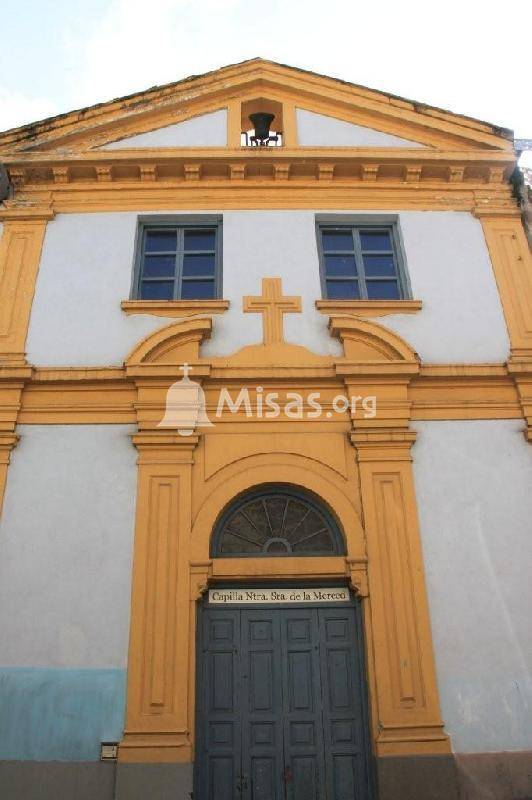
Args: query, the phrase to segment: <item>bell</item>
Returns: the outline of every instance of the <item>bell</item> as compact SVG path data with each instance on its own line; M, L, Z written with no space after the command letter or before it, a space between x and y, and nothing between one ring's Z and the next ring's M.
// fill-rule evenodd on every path
M197 426L208 427L213 426L208 417L206 410L205 396L202 387L196 382L190 380L188 376L188 364L187 369L182 379L173 383L167 391L165 415L156 427L165 428L177 428L179 434L183 436L191 436Z
M270 126L275 116L274 114L262 112L257 112L249 115L249 118L254 127L255 132L254 137L261 144L267 143L270 137Z

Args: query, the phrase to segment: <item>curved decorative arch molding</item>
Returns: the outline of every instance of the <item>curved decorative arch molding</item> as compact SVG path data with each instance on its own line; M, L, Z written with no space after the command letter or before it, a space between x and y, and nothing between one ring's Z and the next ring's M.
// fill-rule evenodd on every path
M365 559L364 535L361 520L353 503L331 478L330 470L327 466L301 456L295 457L282 454L275 454L275 460L271 457L265 464L264 457L253 457L256 464L249 465L250 459L246 459L247 464L231 465L217 473L218 484L203 500L192 524L190 558L192 562L203 562L210 559L210 546L211 536L221 509L225 508L234 498L258 485L268 483L283 483L299 486L317 496L331 511L338 521L339 526L344 533L346 541L346 558Z
M410 345L398 335L382 325L375 322L353 316L344 316L340 317L330 317L329 328L331 335L336 336L343 344L345 357L350 361L363 362L372 361L405 362L415 363L419 361L419 357Z
M199 348L202 342L210 337L212 330L212 320L209 316L190 319L184 319L158 330L146 337L130 352L125 361L126 368L144 365L179 365L186 361L197 361L199 357Z

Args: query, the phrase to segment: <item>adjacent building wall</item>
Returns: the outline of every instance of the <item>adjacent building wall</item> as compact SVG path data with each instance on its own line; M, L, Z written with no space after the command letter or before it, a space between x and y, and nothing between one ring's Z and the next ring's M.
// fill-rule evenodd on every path
M135 451L129 439L133 425L77 425L73 426L20 426L21 441L13 454L8 476L0 534L0 759L98 759L101 740L119 740L123 726L136 484Z
M532 589L528 566L532 561L532 449L523 438L523 421L415 422L418 438L413 451L415 476L442 712L455 751L464 753L532 749L532 627L531 623Z
M30 363L64 366L120 364L140 339L172 320L153 316L125 316L119 302L130 297L137 218L137 213L107 213L59 215L48 224L30 323L27 348ZM425 362L505 362L509 347L502 309L480 223L467 212L407 212L399 213L408 270L414 298L423 300L423 310L415 315L395 315L377 320L407 338ZM207 355L226 355L246 345L262 340L260 315L242 314L242 295L261 293L261 277L282 276L284 293L302 295L303 314L285 316L286 340L306 346L317 353L339 353L338 344L330 339L326 328L327 318L315 311L314 302L321 297L314 211L228 211L223 213L223 296L232 302L229 312L215 319L214 337L202 351Z

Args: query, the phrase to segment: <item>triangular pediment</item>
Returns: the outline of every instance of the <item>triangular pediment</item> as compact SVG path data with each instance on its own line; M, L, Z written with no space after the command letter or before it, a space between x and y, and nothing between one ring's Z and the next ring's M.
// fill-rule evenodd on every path
M333 117L298 108L296 112L297 136L299 145L309 147L320 147L407 148L421 148L427 146L420 143L365 126L359 125Z
M161 127L132 136L127 136L101 146L102 150L115 150L135 148L188 147L223 147L227 145L227 109L222 109L210 113L199 115L183 121Z
M512 151L511 132L483 122L350 83L261 59L254 59L201 75L42 121L0 134L0 153L33 152L78 153L106 149L172 148L240 146L240 117L235 108L246 102L252 104L257 97L285 107L285 123L289 114L306 122L307 132L300 143L295 134L283 144L291 148L315 146L308 132L309 122L328 130L332 147L372 148L433 148L445 150L495 150ZM220 121L225 113L229 114L227 144L222 144Z

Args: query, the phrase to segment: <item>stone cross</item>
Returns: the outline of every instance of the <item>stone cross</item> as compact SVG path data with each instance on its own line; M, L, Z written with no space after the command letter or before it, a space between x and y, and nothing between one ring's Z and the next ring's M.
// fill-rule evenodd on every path
M247 313L263 313L263 341L265 345L278 344L284 342L283 321L283 313L301 313L301 298L297 296L283 296L281 278L262 278L262 296L244 296L243 301L243 310Z

